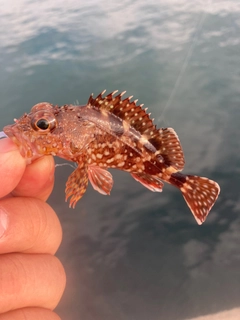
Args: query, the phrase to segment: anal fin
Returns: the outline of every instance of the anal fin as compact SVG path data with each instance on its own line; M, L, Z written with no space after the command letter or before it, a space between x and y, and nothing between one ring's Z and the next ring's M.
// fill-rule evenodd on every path
M111 173L106 170L101 168L97 166L89 166L88 169L88 176L91 183L94 189L100 193L104 195L109 195L113 185L113 181Z
M164 185L163 183L158 177L144 173L131 173L132 177L137 181L141 183L143 186L154 192L162 192L162 189Z

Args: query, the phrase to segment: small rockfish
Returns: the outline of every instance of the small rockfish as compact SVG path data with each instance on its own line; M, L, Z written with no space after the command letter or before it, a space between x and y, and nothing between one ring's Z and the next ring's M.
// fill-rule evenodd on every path
M116 91L104 96L105 90L95 98L91 95L86 105L82 106L66 105L59 107L46 102L39 103L33 106L29 114L25 114L17 120L15 118L15 124L4 127L4 131L18 146L23 157L27 158L31 161L44 155L54 155L77 163L77 169L70 175L66 184L66 201L70 196L70 207L74 208L77 202L85 193L89 180L95 190L103 194L110 194L113 184L113 180L108 168L114 168L129 172L133 178L152 191L157 192L162 191L164 181L180 189L198 224L202 224L219 195L220 189L217 183L207 178L190 175L185 175L179 172L185 167L184 154L178 136L172 128L163 128L157 129L143 105L137 105L137 100L131 101L132 97L122 98L125 92L116 95Z

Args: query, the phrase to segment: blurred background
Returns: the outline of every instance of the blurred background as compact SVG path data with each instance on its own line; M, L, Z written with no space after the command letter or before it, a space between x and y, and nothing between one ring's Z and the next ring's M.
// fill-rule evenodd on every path
M123 172L113 170L114 184L111 196L101 196L90 187L74 211L64 201L65 182L73 169L68 166L56 167L56 184L49 202L58 215L63 227L63 242L57 254L67 271L67 288L57 310L62 319L111 320L185 320L235 309L236 319L240 319L240 293L240 186L239 182L240 164L240 2L232 0L207 1L203 0L120 0L72 0L66 1L0 0L0 128L12 122L38 102L46 101L59 105L76 103L85 104L92 91L95 95L105 89L109 92L117 89L137 98L148 107L158 126L174 128L179 136L185 153L186 165L184 172L206 176L217 181L221 187L221 193L207 220L202 226L198 226L179 191L166 184L162 193L152 193ZM62 163L60 159L56 158L56 163Z

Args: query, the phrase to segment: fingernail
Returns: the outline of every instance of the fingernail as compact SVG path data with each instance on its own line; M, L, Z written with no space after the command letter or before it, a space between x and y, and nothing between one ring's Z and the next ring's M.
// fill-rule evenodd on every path
M4 234L7 229L8 225L8 215L1 207L0 209L0 238L3 237Z
M0 133L0 139L9 137L2 131Z

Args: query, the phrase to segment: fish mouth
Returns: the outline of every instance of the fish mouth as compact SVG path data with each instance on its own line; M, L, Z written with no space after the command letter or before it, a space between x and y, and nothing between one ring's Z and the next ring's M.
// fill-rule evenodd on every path
M21 132L17 129L15 124L11 125L9 125L4 127L3 130L6 135L18 146L21 156L28 159L31 158L31 159L36 158L36 153L34 152L30 142L27 137L24 137L24 132Z

